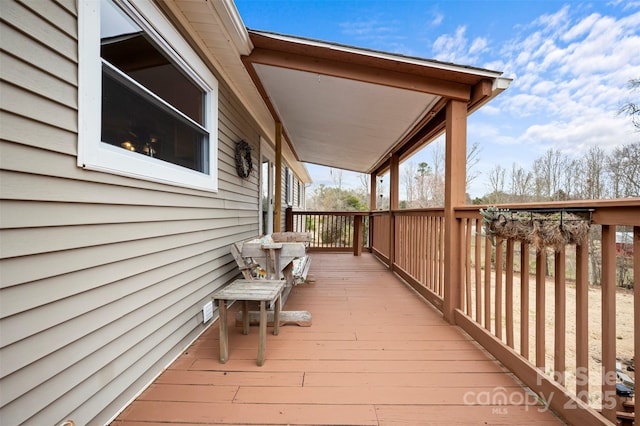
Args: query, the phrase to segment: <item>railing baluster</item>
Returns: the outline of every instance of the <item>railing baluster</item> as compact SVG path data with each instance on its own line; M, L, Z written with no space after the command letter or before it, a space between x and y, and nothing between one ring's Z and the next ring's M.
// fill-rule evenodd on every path
M440 264L439 283L439 295L443 297L445 292L444 285L444 270L445 270L444 266L445 258L444 260L445 240L445 227L444 218L442 217L438 220L440 227L439 231L440 237L440 245L438 253L440 259L439 266Z
M436 219L434 225L435 236L436 238L434 248L434 265L435 269L434 274L434 286L438 294L442 294L440 275L440 258L441 254L440 239L440 223L439 219Z
M588 244L576 245L576 394L583 402L588 403L589 399L589 336L588 332L589 288L588 275L589 263Z
M491 331L491 315L492 311L491 304L491 294L492 296L491 287L491 277L492 263L491 259L492 249L492 245L490 240L488 236L484 239L485 249L485 257L484 264L485 278L484 282L485 286L484 302L485 322L484 321L485 328L489 331Z
M530 355L529 352L529 246L527 243L521 242L521 275L520 279L521 285L521 302L520 337L520 354L528 360Z
M428 236L426 229L426 217L420 217L420 246L419 244L420 250L420 274L419 281L422 283L426 283L426 266L428 262L427 259L427 255L426 251L427 247L426 243Z
M481 249L482 239L480 231L480 220L476 218L475 223L475 275L476 297L476 321L481 324L482 318L482 285L481 278L482 274L481 263Z
M640 226L635 226L633 229L633 242L632 246L633 252L634 288L634 360L637 360L640 355ZM635 425L640 425L640 410L635 409ZM635 382L635 395L640 395L640 381L636 379Z
M466 253L464 263L464 269L460 275L465 277L466 285L466 301L467 315L472 316L472 293L471 270L471 219L467 219L463 222L466 224Z
M501 340L502 338L502 282L503 260L503 238L496 238L495 257L495 329L494 333L497 338Z
M506 335L507 345L512 348L514 347L514 320L513 297L514 251L514 239L508 239L506 246L506 281L505 279L506 301L505 305L506 313Z
M602 414L610 421L615 423L616 419L615 401L616 365L616 306L615 302L616 294L616 263L615 226L603 225L602 230L602 340Z
M433 235L431 227L432 223L431 217L426 217L426 236L425 243L426 247L425 260L425 286L433 291L431 271L432 273L432 253Z
M566 292L565 285L566 263L565 249L563 246L561 250L555 253L555 264L554 268L555 276L555 314L554 345L554 377L557 382L564 386L565 384L565 374L566 364L565 360L566 342Z
M546 248L541 248L536 251L536 366L544 372L546 364L545 332L545 321L546 305L545 301L546 257Z

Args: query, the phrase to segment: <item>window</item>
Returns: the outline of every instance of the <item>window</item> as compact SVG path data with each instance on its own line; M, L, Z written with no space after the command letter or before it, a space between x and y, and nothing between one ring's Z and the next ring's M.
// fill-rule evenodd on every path
M85 168L165 183L213 191L217 190L217 81L206 66L152 2L142 2L135 7L123 0L101 0L98 8L94 0L86 0L79 4L80 63L79 144L78 165Z
M285 168L285 186L286 202L288 206L292 206L293 202L293 174L289 168Z

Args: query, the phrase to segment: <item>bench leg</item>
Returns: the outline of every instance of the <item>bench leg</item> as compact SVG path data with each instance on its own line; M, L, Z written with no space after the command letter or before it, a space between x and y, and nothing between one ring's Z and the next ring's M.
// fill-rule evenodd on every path
M219 300L219 334L220 340L220 363L226 363L228 359L228 346L227 323L227 317L226 300Z
M279 333L280 318L281 306L281 296L280 294L275 302L274 313L273 334L274 335L278 335Z
M267 324L266 301L260 301L260 308L259 331L259 342L257 364L258 366L262 366L264 362L266 345L266 332Z
M242 301L242 315L243 331L242 331L244 335L248 335L250 326L249 318L248 305L248 301Z

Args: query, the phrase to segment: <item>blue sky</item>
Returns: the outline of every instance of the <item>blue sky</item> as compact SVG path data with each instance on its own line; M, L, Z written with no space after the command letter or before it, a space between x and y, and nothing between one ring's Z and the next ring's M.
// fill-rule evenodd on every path
M497 163L509 171L514 163L530 170L532 162L550 148L559 149L565 154L578 157L596 145L608 151L620 145L640 141L640 134L633 127L629 118L618 114L619 106L629 101L639 102L640 93L629 91L628 81L640 77L640 0L618 1L492 0L440 1L398 0L375 1L354 0L234 0L246 26L252 29L270 31L396 53L480 67L504 72L504 76L515 79L506 91L469 118L467 143L481 145L480 160L475 170L479 175L468 190L473 198L489 192L488 173ZM308 165L314 184L332 184L332 178L328 169ZM422 161L431 162L432 155L428 147L407 161L417 164ZM343 185L361 185L356 174L343 173Z

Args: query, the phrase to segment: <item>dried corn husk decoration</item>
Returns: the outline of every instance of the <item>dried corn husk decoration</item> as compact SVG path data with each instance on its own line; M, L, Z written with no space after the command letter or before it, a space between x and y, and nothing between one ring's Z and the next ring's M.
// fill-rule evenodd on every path
M590 225L590 220L575 214L562 211L551 213L537 213L533 211L512 211L508 209L500 209L491 206L486 209L479 209L483 219L483 227L487 236L494 242L495 237L520 241L530 244L537 250L547 247L552 247L559 252L566 244L584 244L588 236Z

